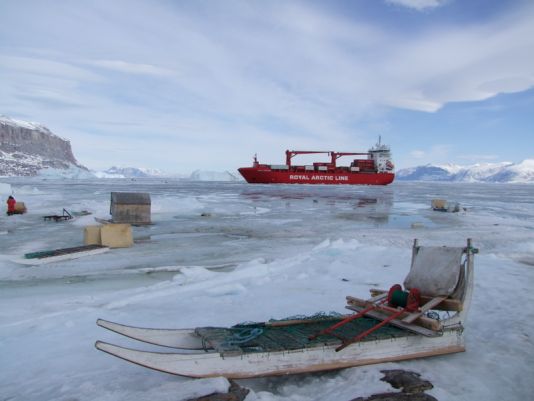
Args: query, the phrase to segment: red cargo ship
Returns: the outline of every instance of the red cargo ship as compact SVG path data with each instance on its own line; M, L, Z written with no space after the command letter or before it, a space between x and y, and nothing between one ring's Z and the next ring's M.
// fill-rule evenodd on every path
M254 155L253 167L244 167L237 169L248 183L267 184L337 184L360 185L387 185L394 181L394 166L391 160L391 153L388 146L381 144L380 141L366 153L322 151L294 151L286 150L286 165L274 165L260 164ZM294 156L301 154L315 154L319 153L328 154L331 158L330 162L317 162L310 165L292 165L291 160ZM337 160L344 156L366 156L366 158L354 159L349 166L337 166Z

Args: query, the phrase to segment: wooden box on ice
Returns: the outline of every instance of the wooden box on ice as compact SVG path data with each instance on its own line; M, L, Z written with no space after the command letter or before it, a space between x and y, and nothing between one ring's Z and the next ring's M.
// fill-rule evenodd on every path
M133 245L133 237L131 225L127 224L103 224L100 229L101 241L103 246L107 246L111 248L122 248L129 247Z
M15 214L23 214L27 212L27 209L24 202L16 202L15 205Z
M150 194L146 193L113 192L111 193L111 198L110 213L112 216L112 221L116 223L143 224L151 224L151 203Z
M84 245L102 245L101 234L101 230L100 232L101 226L99 225L92 225L84 227Z
M106 224L102 225L98 225L86 226L84 229L84 245L100 245L112 248L120 248L131 247L133 244L133 236L132 229L130 224Z

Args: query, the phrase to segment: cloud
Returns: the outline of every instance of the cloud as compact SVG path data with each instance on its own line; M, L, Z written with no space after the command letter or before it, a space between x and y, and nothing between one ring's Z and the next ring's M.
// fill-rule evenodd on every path
M436 31L431 31L417 40L393 39L392 47L385 52L381 74L391 85L389 97L383 99L394 107L425 111L436 111L448 102L485 100L500 93L511 93L526 90L534 86L534 77L530 71L534 70L534 54L528 50L534 48L534 27L526 17L517 15L513 19L510 15L500 21L450 30L441 28ZM532 15L534 9L530 6L525 15ZM396 82L390 78L399 77Z
M174 75L174 71L156 66L148 64L134 63L127 62L119 60L94 60L86 62L87 64L95 66L125 73L145 75L164 76L170 76Z
M494 161L499 159L499 155L485 154L463 154L458 156L459 159L462 159L468 161L472 163L476 163L482 161Z
M427 9L435 8L440 7L444 5L451 0L386 0L387 3L391 4L400 5L406 7L415 9L421 11Z
M416 160L418 164L432 164L447 163L451 158L451 154L455 148L451 145L447 144L438 144L425 149L415 149L409 152L411 158ZM405 165L413 165L413 159L411 162Z
M82 143L80 160L114 160L117 143L128 140L136 144L123 153L128 165L143 157L145 146L158 155L153 166L165 169L228 169L245 162L259 149L261 160L281 160L285 147L361 150L373 143L380 129L366 131L368 119L398 108L435 113L447 103L486 99L500 93L521 91L534 86L534 26L532 22L534 6L528 4L468 25L442 23L418 27L417 35L391 28L383 20L342 14L330 5L306 2L209 2L161 2L96 0L90 3L65 2L60 8L37 1L13 2L5 6L4 22L0 27L0 112L44 123L61 135L71 137L73 144ZM442 2L410 2L414 8ZM20 13L28 23L20 30ZM422 151L433 157L432 148Z
M426 152L421 150L414 150L410 152L410 156L414 158L415 159L422 159L426 156Z
M34 75L60 78L65 79L89 81L96 81L100 79L98 75L94 74L86 69L76 66L69 62L52 60L40 57L34 57L12 56L2 55L0 58L0 68L7 72L15 72L19 74Z

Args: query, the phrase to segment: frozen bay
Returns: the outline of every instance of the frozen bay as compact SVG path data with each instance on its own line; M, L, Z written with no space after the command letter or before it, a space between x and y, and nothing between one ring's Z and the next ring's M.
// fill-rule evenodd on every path
M472 400L527 399L534 388L529 379L534 376L533 318L534 254L534 186L503 184L397 183L384 187L270 185L162 180L54 180L2 178L1 182L11 184L16 199L25 202L30 212L21 216L0 216L0 254L0 386L5 400L117 400L146 399L179 400L225 385L220 379L194 380L176 377L138 367L96 351L92 345L98 339L129 346L130 342L94 325L98 317L133 325L174 328L219 325L333 311L345 313L345 295L367 297L369 287L388 288L408 274L413 238L419 238L422 245L463 245L468 237L481 252L475 259L475 287L474 302L466 325L467 353L413 361L370 366L326 373L239 381L254 391L248 399L271 400L346 400L390 389L379 380L381 368L402 368L417 371L436 386L429 393L441 400ZM84 225L95 224L94 218L108 218L111 191L151 193L153 226L134 227L135 246L84 258L31 267L13 262L27 252L82 245ZM429 210L433 197L456 201L467 210L456 213L442 213ZM87 210L93 214L65 222L44 222L41 216L60 213L63 208L73 212Z

